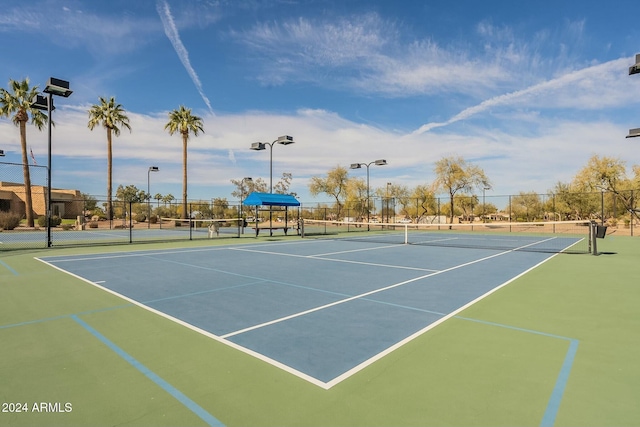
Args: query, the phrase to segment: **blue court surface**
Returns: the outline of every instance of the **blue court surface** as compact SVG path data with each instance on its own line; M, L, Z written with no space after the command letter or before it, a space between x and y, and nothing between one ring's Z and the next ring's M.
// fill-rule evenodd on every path
M498 250L379 244L347 241L297 239L278 242L89 255L44 257L42 261L168 318L272 364L323 388L328 389L419 335L425 332L553 256L545 253Z

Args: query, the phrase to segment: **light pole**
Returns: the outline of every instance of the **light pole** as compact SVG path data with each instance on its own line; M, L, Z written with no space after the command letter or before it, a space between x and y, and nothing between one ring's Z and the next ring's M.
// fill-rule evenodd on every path
M487 222L486 221L486 212L485 195L485 191L491 189L491 187L483 187L483 210L482 214L483 218L483 223Z
M265 150L268 145L270 149L270 193L273 193L273 186L272 182L273 174L273 154L272 156L274 144L289 145L295 143L292 136L285 135L279 137L274 141L270 143L258 142L252 143L250 149L257 151ZM272 235L272 207L270 204L270 235Z
M48 99L38 94L35 102L31 107L42 110L47 110L48 116L48 169L47 173L48 177L46 208L47 238L47 247L51 247L51 219L52 215L51 208L51 192L52 184L51 180L52 168L52 111L55 109L53 105L53 95L60 96L67 98L73 93L69 88L69 82L55 78L50 77L43 92L48 94Z
M629 75L632 75L640 73L640 54L636 54L635 59L636 63L630 67L629 68ZM628 138L640 137L640 128L629 129L629 134L625 137Z
M387 188L385 191L385 197L387 200L387 223L391 223L391 216L389 213L389 206L391 201L391 197L389 195L389 187L391 187L391 183L389 182L387 182ZM394 209L393 216L395 217L396 214Z
M365 166L367 171L367 227L369 231L370 213L370 198L369 169L370 165L374 164L380 166L387 165L387 161L383 159L379 159L368 163L354 163L350 165L350 169L359 169L363 166Z
M159 168L156 166L152 166L148 168L148 189L147 193L148 203L148 216L147 220L148 226L148 230L150 227L150 222L151 214L150 201L151 197L150 188L150 173L153 172L158 172Z
M274 192L273 191L272 178L273 173L272 162L273 156L272 158L273 146L277 143L283 145L289 145L295 143L292 136L285 135L280 137L274 141L270 143L258 142L252 143L250 149L257 151L265 150L268 145L270 149L270 193Z
M245 177L241 180L240 191L241 189L240 198L240 217L242 234L244 234L245 222L243 216L243 205L242 205L244 197L244 183L245 181L249 182L253 182L251 177Z

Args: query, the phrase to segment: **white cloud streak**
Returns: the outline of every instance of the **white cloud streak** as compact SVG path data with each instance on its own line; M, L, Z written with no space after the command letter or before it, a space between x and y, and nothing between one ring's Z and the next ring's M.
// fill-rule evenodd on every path
M530 107L553 108L563 108L590 109L622 105L619 95L625 92L612 90L619 78L619 70L624 70L630 58L622 58L594 66L568 73L557 78L534 85L524 89L493 97L473 106L463 110L445 122L435 122L424 124L412 133L412 135L419 135L436 128L446 126L461 121L499 106L507 106L526 105ZM613 93L618 94L615 100L610 98Z
M207 106L211 114L214 114L211 104L208 98L205 94L200 80L195 70L190 63L189 54L186 48L182 42L176 26L168 3L163 0L159 0L156 4L156 8L163 25L164 30L166 35L172 44L179 58L195 86L201 97Z

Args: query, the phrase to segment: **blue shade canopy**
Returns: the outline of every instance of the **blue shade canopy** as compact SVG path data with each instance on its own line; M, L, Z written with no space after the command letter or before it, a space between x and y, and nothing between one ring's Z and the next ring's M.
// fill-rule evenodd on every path
M300 206L300 202L292 195L281 194L263 193L253 192L247 196L247 198L243 201L243 205L252 206Z

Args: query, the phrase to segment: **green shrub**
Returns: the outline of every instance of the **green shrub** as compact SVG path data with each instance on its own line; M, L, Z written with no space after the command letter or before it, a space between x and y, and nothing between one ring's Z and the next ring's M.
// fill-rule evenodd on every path
M149 222L151 224L156 224L158 220L156 215L152 215L151 217L150 215Z
M62 220L60 217L56 216L52 216L49 221L49 226L52 227L56 227L61 224ZM37 221L39 226L42 227L46 227L46 216L40 216Z
M20 224L21 218L20 216L14 213L8 212L0 212L0 229L7 230L12 230Z
M96 209L90 212L92 213L90 214L92 219L95 218L95 220L106 220L107 218L106 214L100 209Z
M146 220L146 214L137 213L139 214L134 214L134 215L133 219L138 222L145 222Z

